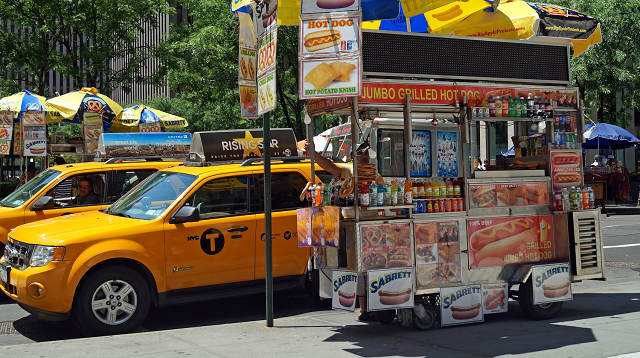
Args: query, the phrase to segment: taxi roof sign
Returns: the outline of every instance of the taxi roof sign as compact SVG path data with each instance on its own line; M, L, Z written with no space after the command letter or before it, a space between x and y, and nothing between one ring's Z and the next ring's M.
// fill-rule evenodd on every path
M263 133L262 129L250 129L248 130L228 130L195 132L192 137L191 152L188 157L188 161L218 162L233 161L242 161L246 159L262 157L263 143ZM284 157L297 156L296 136L291 128L276 128L271 130L271 155L274 157Z

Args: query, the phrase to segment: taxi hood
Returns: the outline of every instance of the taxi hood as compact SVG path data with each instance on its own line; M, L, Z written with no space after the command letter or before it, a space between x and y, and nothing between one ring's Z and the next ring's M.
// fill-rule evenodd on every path
M9 233L9 237L18 241L30 244L36 244L52 246L63 246L75 243L98 240L113 237L119 237L126 233L127 235L134 232L138 228L148 225L153 221L128 218L106 214L98 211L82 212L38 221L20 226Z

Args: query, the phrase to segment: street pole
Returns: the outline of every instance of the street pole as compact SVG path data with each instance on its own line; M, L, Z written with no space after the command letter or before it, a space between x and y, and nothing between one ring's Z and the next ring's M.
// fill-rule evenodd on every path
M266 327L273 327L273 288L272 265L272 214L271 187L271 177L270 126L270 113L268 112L263 115L263 137L264 159L264 208L265 230L265 262L266 310Z

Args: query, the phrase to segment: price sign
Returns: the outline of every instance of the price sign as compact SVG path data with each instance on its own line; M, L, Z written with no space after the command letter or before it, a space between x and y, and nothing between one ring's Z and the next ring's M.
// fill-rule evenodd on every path
M262 75L274 69L275 69L276 59L277 37L277 28L275 28L260 40L260 46L258 56L258 77L262 77Z

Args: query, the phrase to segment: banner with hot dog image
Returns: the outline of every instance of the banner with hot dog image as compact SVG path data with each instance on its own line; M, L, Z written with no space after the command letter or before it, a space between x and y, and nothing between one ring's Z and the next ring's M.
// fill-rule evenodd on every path
M334 56L341 55L358 54L360 50L360 16L356 14L352 15L324 17L303 18L300 25L299 48L300 56L310 57L313 56Z
M411 239L411 228L409 223L401 223L397 224L382 224L362 225L360 229L362 246L361 257L361 263L363 271L375 269L406 267L413 266Z
M446 326L464 324L484 321L484 315L482 301L482 288L480 284L472 285L452 287L442 287L440 290L441 325Z
M360 11L360 0L301 0L301 7L300 5L301 14L305 15L312 14L318 14L334 12L356 11Z
M300 97L304 99L330 97L357 96L360 92L360 59L357 57L347 57L345 58L319 59L302 59L300 62L300 82L302 83Z
M548 182L518 182L514 183L476 184L469 184L470 198L470 208L476 208L511 207L517 206L546 205L550 204Z
M538 304L570 300L572 299L571 283L570 278L570 267L568 263L556 263L558 264L538 265L532 267L531 278L533 283L533 300L534 304Z
M9 111L0 111L0 155L6 155L10 154L11 148L11 143L13 132L13 114Z
M332 274L332 308L340 310L355 311L355 304L357 296L357 285L358 277L357 272L336 270Z
M572 186L582 186L582 157L580 151L551 151L550 155L553 190L562 190L562 188L569 188Z
M41 111L32 111L23 113L21 122L22 126L23 154L25 156L46 156L46 148L47 144L45 120L45 113Z
M552 220L552 215L542 215L539 216L473 219L467 220L467 228L469 255L469 268L477 268L536 262L548 261L554 257L553 235L551 230Z
M482 292L483 298L484 314L501 313L508 311L508 287L507 283L493 283L491 284L482 284Z
M85 112L83 116L83 127L84 137L85 153L92 153L96 151L98 147L100 137L103 132L103 128L102 119L99 113L95 113Z
M414 272L413 268L400 269L376 270L367 271L367 307L368 311L386 310L400 308L409 308L414 306L414 289L413 285L414 279Z

